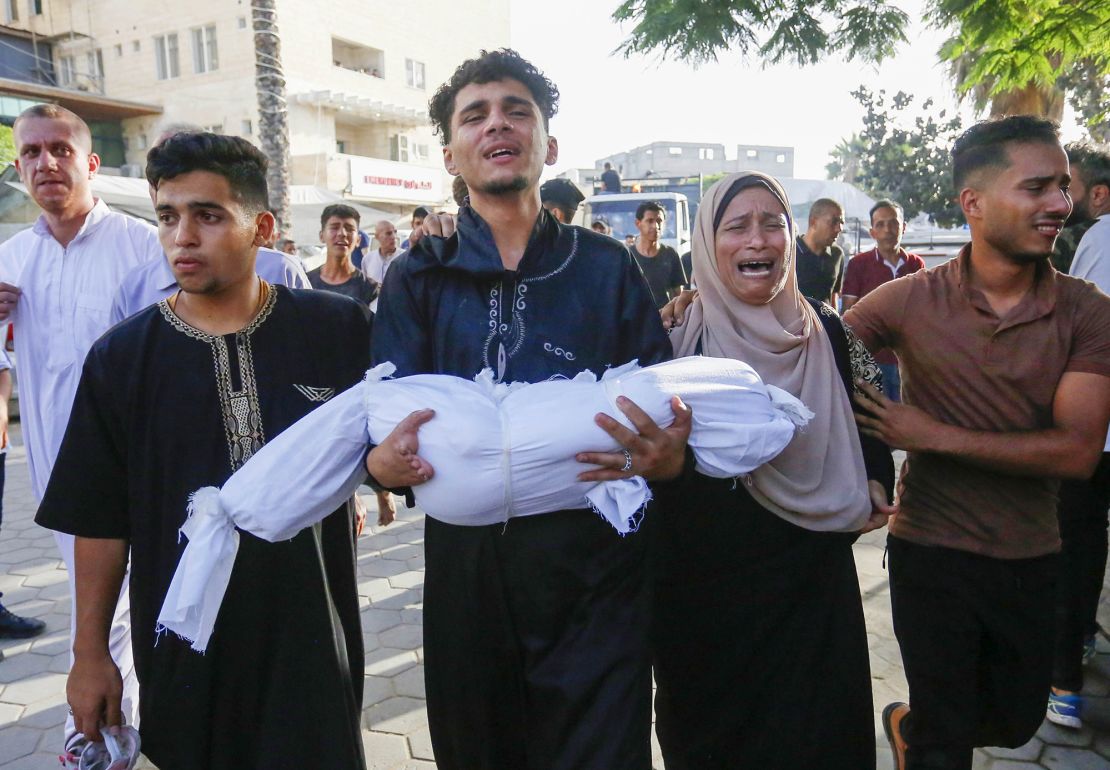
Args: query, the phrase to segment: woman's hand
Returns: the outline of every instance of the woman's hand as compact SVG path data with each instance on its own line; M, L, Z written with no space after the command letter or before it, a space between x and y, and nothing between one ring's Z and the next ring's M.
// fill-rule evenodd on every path
M863 527L859 530L859 534L864 534L886 526L890 517L898 512L898 504L887 504L887 492L880 482L873 480L868 480L868 491L872 506L870 517Z
M638 433L633 432L608 415L601 413L595 416L595 422L625 449L620 452L598 453L591 452L579 453L576 457L577 462L601 466L595 470L580 473L577 480L597 482L641 476L647 480L667 480L675 478L681 473L685 459L685 449L692 425L692 412L676 395L671 398L671 406L675 416L673 423L666 429L661 428L631 400L622 396L617 398L617 406L634 425Z

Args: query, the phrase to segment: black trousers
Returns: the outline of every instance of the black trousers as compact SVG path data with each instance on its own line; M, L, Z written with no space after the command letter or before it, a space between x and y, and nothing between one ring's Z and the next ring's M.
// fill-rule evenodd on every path
M647 534L644 530L623 538L592 511L576 510L512 519L505 525L458 527L427 518L425 528L424 654L428 717L435 759L439 770L650 770L651 680L648 641L650 599L644 566Z
M1082 654L1084 639L1097 631L1097 612L1107 564L1108 532L1108 512L1110 508L1110 454L1104 453L1092 479L1082 481L1069 481L1061 484L1058 514L1062 546L1056 608L1056 640L1052 684L1058 688L1078 692L1083 688Z
M908 769L970 770L974 746L1018 747L1030 740L1044 719L1051 678L1057 554L1022 560L1001 560L946 548L922 546L889 536L888 549L893 620L909 687L911 712L904 724Z

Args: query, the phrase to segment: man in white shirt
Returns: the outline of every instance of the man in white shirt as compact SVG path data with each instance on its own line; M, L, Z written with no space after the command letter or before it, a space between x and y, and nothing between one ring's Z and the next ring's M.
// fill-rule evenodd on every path
M1101 461L1089 480L1064 480L1060 486L1058 512L1061 542L1061 554L1056 607L1056 635L1052 688L1047 710L1047 720L1065 727L1081 728L1083 704L1081 693L1084 683L1083 665L1095 654L1096 618L1107 560L1108 536L1108 509L1110 505L1110 439L1108 435ZM1093 282L1105 293L1110 293L1110 151L1085 143L1067 145L1071 177L1070 193L1074 204L1071 218L1081 226L1093 220L1081 237L1068 271L1071 275Z
M29 194L43 210L35 225L0 245L0 321L15 320L15 343L19 353L21 415L33 493L37 501L42 499L69 417L85 357L95 340L109 328L110 304L125 274L162 254L156 230L146 223L108 209L104 202L93 197L90 182L100 166L87 124L75 114L55 105L39 104L23 112L15 122L16 167ZM137 688L131 655L128 594L125 582L112 624L110 652L124 676L124 713L131 723L137 715ZM73 536L54 533L70 576L71 596L74 588ZM74 768L82 737L73 735L72 717L67 719L66 752Z
M112 304L109 322L114 325L152 304L174 294L179 288L168 262L164 257L145 264L133 270L125 277L118 290ZM312 289L299 258L269 248L259 247L256 261L256 273L270 284L302 289Z
M380 286L383 282L386 273L397 257L404 253L398 246L397 232L393 224L387 220L381 220L375 225L374 236L379 245L377 250L368 252L363 260L362 271L369 280ZM369 306L372 312L377 313L378 299L376 296Z
M6 459L8 448L8 425L9 421L8 406L12 391L11 363L4 349L2 342L0 342L0 523L2 523L2 495L4 484ZM0 639L29 638L39 635L45 630L45 622L36 618L19 616L9 610L0 602ZM4 655L0 650L0 661ZM4 335L0 333L0 341Z

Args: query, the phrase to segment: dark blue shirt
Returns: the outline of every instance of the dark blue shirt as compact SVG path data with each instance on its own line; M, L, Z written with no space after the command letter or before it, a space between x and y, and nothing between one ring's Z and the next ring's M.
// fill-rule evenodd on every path
M374 330L373 353L375 363L390 361L398 367L397 376L434 372L472 378L484 368L491 368L499 381L536 382L558 377L571 377L587 368L599 376L607 369L637 358L643 366L669 359L672 351L645 281L622 243L581 227L562 225L542 210L517 271L505 270L488 225L468 206L460 210L456 234L447 239L426 237L394 263L384 281Z

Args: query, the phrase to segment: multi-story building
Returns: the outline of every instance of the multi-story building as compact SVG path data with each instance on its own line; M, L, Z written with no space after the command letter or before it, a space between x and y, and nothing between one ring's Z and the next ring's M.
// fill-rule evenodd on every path
M735 159L727 159L724 144L659 141L597 160L595 172L600 172L605 162L611 163L625 178L642 178L650 176L691 176L699 174L707 175L742 170L754 170L785 178L794 177L794 147L788 147L738 144Z
M278 0L276 6L287 98L293 184L313 185L376 208L400 212L418 204L438 204L450 198L437 137L433 136L427 113L428 98L460 62L483 49L509 45L509 0L458 3L445 0L424 0L417 14L386 0ZM94 128L95 147L107 164L138 176L148 149L167 124L187 123L257 141L258 113L255 73L256 55L250 3L243 0L195 0L180 6L151 0L0 0L0 69L0 120L10 122L21 108L34 101L55 101L105 125ZM423 17L436 19L435 25L421 24Z

